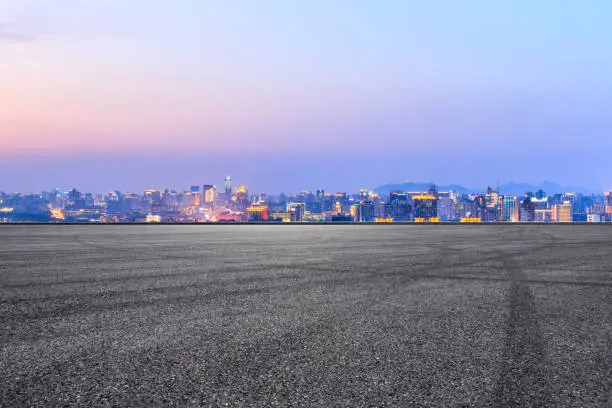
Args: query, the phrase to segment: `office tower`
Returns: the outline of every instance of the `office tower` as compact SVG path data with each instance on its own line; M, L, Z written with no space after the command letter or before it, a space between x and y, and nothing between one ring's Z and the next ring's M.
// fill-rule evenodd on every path
M572 205L570 201L566 201L562 204L558 204L553 206L552 211L552 215L553 221L562 222L573 222L572 211Z
M375 207L373 202L371 201L365 201L361 203L361 222L374 222L375 218Z
M535 221L535 205L528 196L520 205L519 218L520 222L531 222Z
M201 197L200 190L199 186L190 186L190 191L192 199L192 205L197 206L201 205Z
M451 192L438 192L437 211L437 215L441 220L445 221L450 220L455 218L454 209L453 205L454 203L451 197Z
M229 175L225 178L224 185L224 190L225 196L224 196L226 203L230 203L232 199L232 180Z
M354 204L351 208L351 213L352 221L357 223L366 222L374 222L376 217L375 216L375 207L372 201L364 201L359 203Z
M304 218L305 211L305 207L304 203L291 203L290 206L289 211L291 214L291 221L294 222L302 222Z
M485 202L485 206L493 206L493 207L497 205L499 198L499 192L490 187L487 187L487 192L484 198Z
M350 214L353 222L357 223L361 222L361 205L358 203L354 204L353 204L350 210Z
M432 195L426 194L412 196L414 204L414 216L415 220L430 221L433 217L433 219L437 219L437 197Z
M385 216L393 218L396 221L410 221L411 217L412 210L412 206L409 202L407 193L399 191L391 191L389 197L389 202L385 211Z
M213 185L203 185L202 196L203 199L202 202L207 205L214 205L216 200L216 187Z
M500 221L507 222L519 222L519 202L517 197L513 196L502 196L500 199L501 203L500 216Z

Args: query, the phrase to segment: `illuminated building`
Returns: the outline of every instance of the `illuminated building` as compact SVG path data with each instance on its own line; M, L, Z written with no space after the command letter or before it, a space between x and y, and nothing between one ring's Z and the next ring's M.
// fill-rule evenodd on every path
M460 220L461 223L480 223L481 221L482 220L478 217L462 217Z
M248 221L268 221L269 216L268 211L268 207L264 205L253 205L247 208Z
M490 187L487 187L487 192L485 196L485 205L489 207L495 207L497 204L499 199L499 195L498 191L494 190Z
M236 208L240 211L245 211L246 209L249 205L248 196L248 192L244 186L240 185L236 190L233 199L234 204Z
M437 199L435 196L427 194L420 195L412 196L414 204L414 215L415 219L423 219L428 221L432 218L437 218Z
M290 206L291 221L294 222L303 222L305 213L305 207L304 203L291 203Z
M375 207L372 201L365 201L361 203L361 222L373 222L375 219Z
M226 203L231 203L232 197L232 180L229 175L225 178L224 185L224 196Z
M199 186L192 186L190 187L190 191L192 198L192 205L197 206L201 205L201 196Z
M519 202L517 197L513 196L503 196L500 198L501 206L500 221L507 222L519 222Z
M149 223L160 223L161 221L161 217L160 215L156 215L148 214L146 217L146 222Z
M52 219L59 220L65 220L66 218L61 208L50 208L50 214ZM0 210L1 212L1 208Z
M362 188L359 193L359 200L362 201L368 200L368 193L367 189L363 188Z
M453 203L454 205L451 192L438 192L437 210L437 214L443 221L454 219L455 217Z
M572 211L572 205L570 201L566 201L562 204L558 204L553 206L552 211L552 217L553 221L562 222L573 222Z
M553 221L553 218L552 209L537 209L536 207L535 214L535 221L540 222L549 222Z
M612 192L604 192L603 197L604 195L604 208L605 214L610 215L612 215Z
M337 214L341 214L342 212L342 207L340 202L336 202L334 206L334 210L336 213Z
M535 221L535 205L528 196L520 205L519 214L519 220L522 222L531 222Z
M361 207L359 203L355 204L351 207L350 214L353 222L361 222Z
M273 212L269 214L269 221L292 222L292 213L288 212Z
M361 223L364 222L373 222L375 219L375 207L371 201L365 201L358 203L354 204L351 208L351 215L353 219L353 222Z
M410 221L412 209L412 207L409 203L408 198L408 194L400 191L391 191L389 197L389 203L385 207L385 216L393 218L396 221Z
M601 216L598 214L588 214L587 217L587 222L592 223L597 223L601 222Z
M214 205L216 201L216 187L213 185L203 185L202 196L203 194L203 204L208 205Z
M378 223L392 223L394 221L393 218L385 217L377 217L376 219L375 217L375 222Z
M304 221L311 222L322 222L326 220L326 214L324 213L313 213L306 211L304 217Z

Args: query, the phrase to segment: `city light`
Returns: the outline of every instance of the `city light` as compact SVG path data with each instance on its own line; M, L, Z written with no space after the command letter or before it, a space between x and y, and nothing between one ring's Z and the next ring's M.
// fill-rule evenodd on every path
M426 223L537 222L541 223L558 222L562 223L577 222L599 223L612 221L612 191L588 196L570 192L548 195L543 191L527 192L522 196L504 194L490 187L483 192L438 191L434 184L426 191L405 191L395 190L388 192L374 191L364 188L352 193L302 190L294 194L251 193L243 183L235 189L232 178L228 177L223 182L224 190L218 191L214 184L193 185L182 190L162 189L145 189L142 193L114 191L103 194L80 191L76 188L63 192L56 189L35 194L11 193L0 193L2 222L141 223L222 223L230 222L303 223Z

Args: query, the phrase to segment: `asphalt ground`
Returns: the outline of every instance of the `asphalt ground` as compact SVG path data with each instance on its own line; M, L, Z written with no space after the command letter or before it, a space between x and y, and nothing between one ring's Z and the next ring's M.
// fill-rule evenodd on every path
M522 406L611 407L612 399L612 227L579 225L399 226L322 225L84 226L0 226L0 407L39 406L271 406L318 407L439 406Z

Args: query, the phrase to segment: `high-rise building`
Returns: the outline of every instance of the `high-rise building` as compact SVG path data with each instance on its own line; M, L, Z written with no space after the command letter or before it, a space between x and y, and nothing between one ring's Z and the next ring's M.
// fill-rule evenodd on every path
M224 186L224 196L226 203L230 203L232 199L232 192L233 194L232 187L232 180L230 176L225 177Z
M216 187L213 185L203 185L202 194L202 202L207 205L214 205L216 201Z
M452 198L452 194L449 192L438 192L437 209L437 215L441 220L445 221L450 220L455 218L455 213L453 205L454 203Z
M412 207L409 202L408 198L408 194L400 191L390 191L389 202L386 206L385 213L385 217L393 218L396 221L410 221L412 211Z
M572 204L570 201L566 201L562 204L557 204L553 206L552 211L552 217L553 221L562 222L573 222L572 211Z
M489 207L494 207L497 205L499 198L499 192L490 187L487 187L487 192L484 198L485 200L485 205Z
M513 196L502 196L500 199L501 204L500 207L500 221L507 222L519 222L519 202L517 197Z
M376 217L375 216L375 208L374 204L370 201L364 201L354 204L351 208L351 214L353 221L358 223L365 222L374 222Z
M289 211L291 214L291 221L294 222L302 222L304 218L305 210L305 204L303 203L291 203L290 206Z
M522 222L532 222L536 220L535 213L535 205L528 196L523 201L520 205L519 216L519 220Z
M414 219L422 219L429 222L432 218L437 219L437 200L436 196L426 194L412 196L414 204Z
M192 186L190 187L190 191L192 198L192 202L194 206L199 206L201 203L201 197L200 190L199 186Z

